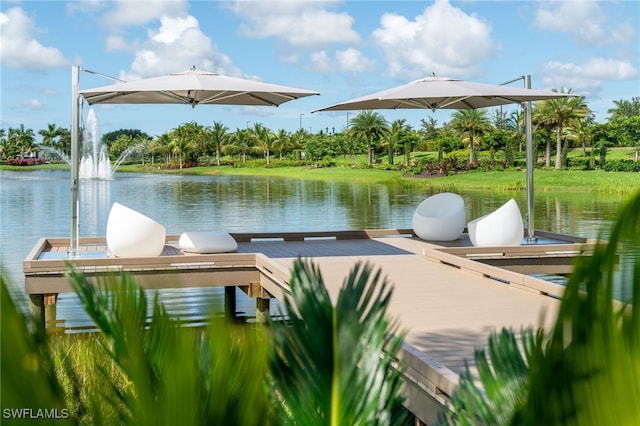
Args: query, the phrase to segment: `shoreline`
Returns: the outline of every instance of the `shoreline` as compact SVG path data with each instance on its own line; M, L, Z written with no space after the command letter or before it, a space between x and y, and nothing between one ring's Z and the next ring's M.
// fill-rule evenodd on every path
M423 187L428 191L443 191L454 192L458 190L526 191L526 176L525 169L513 169L501 171L476 171L445 176L441 175L423 176L404 175L401 171L342 166L328 167L291 166L259 167L201 166L178 169L169 169L148 165L129 165L121 165L115 173L152 173L212 176L221 175L264 176L308 180L339 181L354 181L373 184L399 185L403 187ZM640 173L632 172L612 172L596 170L562 170L536 169L535 173L534 190L542 192L634 194L640 187ZM25 172L41 170L70 170L67 164L46 164L34 166L0 166L0 170Z

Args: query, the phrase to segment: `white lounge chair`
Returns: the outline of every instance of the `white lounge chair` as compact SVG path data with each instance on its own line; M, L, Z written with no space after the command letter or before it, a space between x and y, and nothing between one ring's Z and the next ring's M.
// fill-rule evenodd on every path
M182 233L179 239L179 246L184 252L203 253L217 253L232 252L237 250L238 245L234 238L228 233L220 231L194 231Z
M522 216L519 207L514 199L511 199L498 209L488 214L469 222L467 226L469 237L474 246L514 246L521 245L524 235L524 229Z
M111 254L117 257L145 257L158 256L162 253L165 243L166 231L164 227L150 218L117 202L113 204L109 214L106 229L106 237L107 245Z
M421 202L415 210L412 221L412 226L413 230L418 237L425 240L440 241L452 241L458 239L462 234L464 230L466 218L464 199L458 194L446 192L433 195Z

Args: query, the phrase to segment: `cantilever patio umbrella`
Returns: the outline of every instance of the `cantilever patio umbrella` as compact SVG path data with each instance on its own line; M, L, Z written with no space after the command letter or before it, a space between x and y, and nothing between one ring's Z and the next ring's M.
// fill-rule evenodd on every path
M505 85L495 85L463 81L449 78L429 77L417 80L407 84L318 109L312 112L356 110L391 109L429 109L433 111L437 109L471 109L491 107L515 103L524 103L525 107L527 162L528 237L530 242L534 242L533 181L533 172L534 166L531 123L531 101L542 100L571 96L563 93L530 89L530 76L526 75L504 84L508 84L522 79L525 83L525 88L510 87Z
M84 71L117 80L99 73L76 66L72 68L72 174L71 179L72 205L70 255L77 255L78 245L78 220L79 106L84 98L90 105L99 104L185 104L194 107L200 104L240 105L249 106L278 106L285 102L312 95L318 95L318 92L251 80L230 77L209 72L192 69L184 72L129 82L121 82L93 89L79 91L79 71Z
M186 104L194 107L200 104L215 104L257 106L277 106L285 102L307 96L319 94L312 91L257 81L231 77L209 72L192 69L188 71L135 81L118 83L97 88L79 91L89 105L98 104Z

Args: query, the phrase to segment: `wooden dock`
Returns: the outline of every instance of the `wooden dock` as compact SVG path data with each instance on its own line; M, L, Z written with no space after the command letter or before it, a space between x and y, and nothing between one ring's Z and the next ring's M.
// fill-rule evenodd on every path
M128 271L146 288L239 287L257 300L257 311L264 311L270 298L282 299L289 290L289 271L296 257L311 257L320 268L329 293L335 299L343 281L356 262L366 262L378 269L395 286L389 312L407 334L400 359L406 365L405 384L406 405L424 424L432 423L439 405L448 403L466 359L472 367L474 348L486 346L489 334L506 326L516 331L527 326L549 326L553 321L564 288L529 274L569 274L574 257L591 253L595 241L538 231L539 243L514 247L472 248L465 237L447 245L420 240L409 230L363 230L340 232L325 232L232 234L239 244L237 252L221 254L185 254L177 248L178 236L168 236L163 256L129 259L108 257L104 238L83 238L80 242L81 254L70 260L66 255L69 239L42 238L24 260L25 290L31 301L31 312L36 321L44 321L47 315L55 317L55 301L58 293L72 291L65 277L67 260L92 279L114 272Z

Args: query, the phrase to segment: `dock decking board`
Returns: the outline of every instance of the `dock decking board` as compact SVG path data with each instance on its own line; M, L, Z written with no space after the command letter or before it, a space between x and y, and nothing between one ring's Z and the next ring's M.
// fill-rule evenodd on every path
M240 244L237 253L198 255L184 253L176 247L177 236L168 236L163 255L153 258L122 259L112 258L78 258L71 261L93 278L109 271L129 270L145 288L224 286L238 286L262 297L283 298L288 291L289 270L297 257L312 258L319 267L329 294L335 299L344 280L356 262L365 262L379 270L394 287L389 313L406 333L401 358L411 366L407 373L407 380L445 402L457 383L457 374L463 371L465 359L473 367L474 348L486 346L490 332L506 327L518 332L522 327L551 326L563 289L559 285L477 261L481 250L471 247L463 240L445 245L421 240L405 230L376 230L366 231L271 234L233 234ZM47 259L46 253L64 253L68 239L41 239L24 261L25 289L29 295L52 294L71 290L65 279L65 259ZM550 252L566 252L566 257L588 252L588 240L568 239L564 245L506 248L491 248L484 256L519 258L524 261L543 257ZM81 251L107 252L103 238L82 239ZM263 289L256 293L256 283Z

